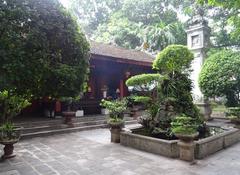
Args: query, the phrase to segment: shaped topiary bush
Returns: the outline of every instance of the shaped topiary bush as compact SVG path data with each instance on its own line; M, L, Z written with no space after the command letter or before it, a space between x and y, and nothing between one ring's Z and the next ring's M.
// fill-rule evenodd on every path
M209 56L211 57L207 58L202 68L199 78L199 83L201 90L206 97L226 97L227 101L226 105L229 106L235 106L239 105L240 100L239 96L240 88L240 56L239 52L235 52L228 50L224 50Z
M161 72L166 72L164 73L176 71L181 72L185 70L190 68L191 62L194 58L194 57L193 53L189 51L187 47L182 45L171 45L167 47L164 50L159 53L153 63L153 68L160 71Z

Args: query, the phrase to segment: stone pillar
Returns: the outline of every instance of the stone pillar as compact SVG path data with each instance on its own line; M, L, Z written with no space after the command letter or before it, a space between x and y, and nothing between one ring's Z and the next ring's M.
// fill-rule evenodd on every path
M194 149L195 151L195 143L193 141L189 142L179 141L178 143L180 150L179 148L180 153L179 151L180 156L179 154L180 157L178 157L182 160L186 161L193 162L195 158Z
M210 107L208 104L208 102L204 97L200 90L198 82L200 71L206 57L206 52L209 46L210 36L210 29L208 25L208 22L204 19L204 15L203 11L200 7L196 7L195 12L195 14L191 20L190 20L188 29L186 30L187 34L187 41L188 47L194 54L194 60L193 60L191 69L193 70L191 74L191 78L193 82L193 88L192 92L194 101L199 107L202 112L207 120L208 120L210 116L209 112L211 113Z

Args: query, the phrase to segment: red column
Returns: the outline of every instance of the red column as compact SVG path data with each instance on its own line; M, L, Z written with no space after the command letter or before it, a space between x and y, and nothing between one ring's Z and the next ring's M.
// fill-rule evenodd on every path
M124 80L120 80L120 98L123 98L125 96L124 91Z

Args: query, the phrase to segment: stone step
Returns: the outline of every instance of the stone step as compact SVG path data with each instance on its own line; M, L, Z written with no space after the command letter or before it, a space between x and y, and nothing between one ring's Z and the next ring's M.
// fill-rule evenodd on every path
M65 118L62 118L58 119L46 119L42 121L31 121L19 122L15 123L16 126L25 127L43 126L50 125L62 124L64 119ZM96 117L83 117L73 118L73 122L75 123L76 122L80 122L93 121L106 119L106 116L100 116Z
M68 125L60 123L56 123L54 124L50 124L49 126L49 124L38 126L34 126L26 127L28 126L22 127L21 133L22 131L23 135L25 133L37 132L49 130L61 129L68 128ZM78 122L74 122L74 127L79 127L83 126L96 125L105 124L107 123L106 120L95 120L97 121L92 121Z
M107 127L107 124L100 124L100 125L84 126L80 127L76 127L70 128L71 127L58 129L52 130L48 130L44 131L36 132L21 134L21 139L28 139L36 137L51 136L49 135L68 133L81 131L85 130L89 130L94 129L103 128Z
M74 132L82 131L87 130L102 128L104 128L108 127L106 120L102 120L100 121L94 121L90 123L88 122L82 123L78 125L75 125L74 123L74 127L70 127L66 125L62 124L58 126L53 127L55 126L50 127L46 126L41 128L42 127L36 128L23 128L21 136L21 139L27 139L37 137L47 136L56 134L60 134ZM137 122L137 120L129 120L129 119L125 121L125 124L128 125L136 124Z

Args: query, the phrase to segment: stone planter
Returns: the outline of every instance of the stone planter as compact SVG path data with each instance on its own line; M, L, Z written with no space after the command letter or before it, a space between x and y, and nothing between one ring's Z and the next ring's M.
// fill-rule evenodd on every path
M179 149L179 158L182 160L191 162L194 161L195 157L195 151L194 153L195 147L195 143L193 142L195 138L200 134L198 132L190 135L184 134L176 134L174 135L180 139L179 143L178 141Z
M204 117L205 120L208 121L213 119L211 118L212 110L210 104L208 102L204 102L202 103L196 103L197 107L199 108L200 112Z
M173 134L182 141L187 142L191 142L200 134L197 132L193 134L181 134L179 133Z
M120 131L121 133L123 126L124 128L124 122L117 122L115 123L109 123L111 135L111 142L116 143L120 143Z
M1 158L3 160L15 157L16 156L13 151L14 151L14 147L13 145L19 141L20 137L20 128L18 128L13 132L17 132L14 134L16 138L12 139L8 139L10 140L3 138L5 139L1 139L0 137L0 144L4 145L4 153Z
M110 128L111 136L111 142L114 143L120 143L120 133L122 129L120 128Z
M15 139L17 140L5 141L0 141L0 144L4 145L4 153L1 158L3 160L15 157L16 155L13 153L14 147L13 145L19 141L19 139Z
M196 141L195 142L196 145L195 150L195 158L198 159L202 159L206 157L230 146L240 141L240 130L235 128L230 128L232 129L227 130L224 132L214 136L209 137Z
M70 127L74 127L74 125L72 119L74 117L75 117L76 112L70 111L66 111L62 113L64 117L64 124L66 124Z
M179 146L177 145L178 141L179 140L167 140L150 137L132 133L131 130L125 130L121 132L120 137L121 137L120 141L122 145L145 151L147 152L173 158L178 158L179 156ZM137 128L133 130L137 130L141 128Z

